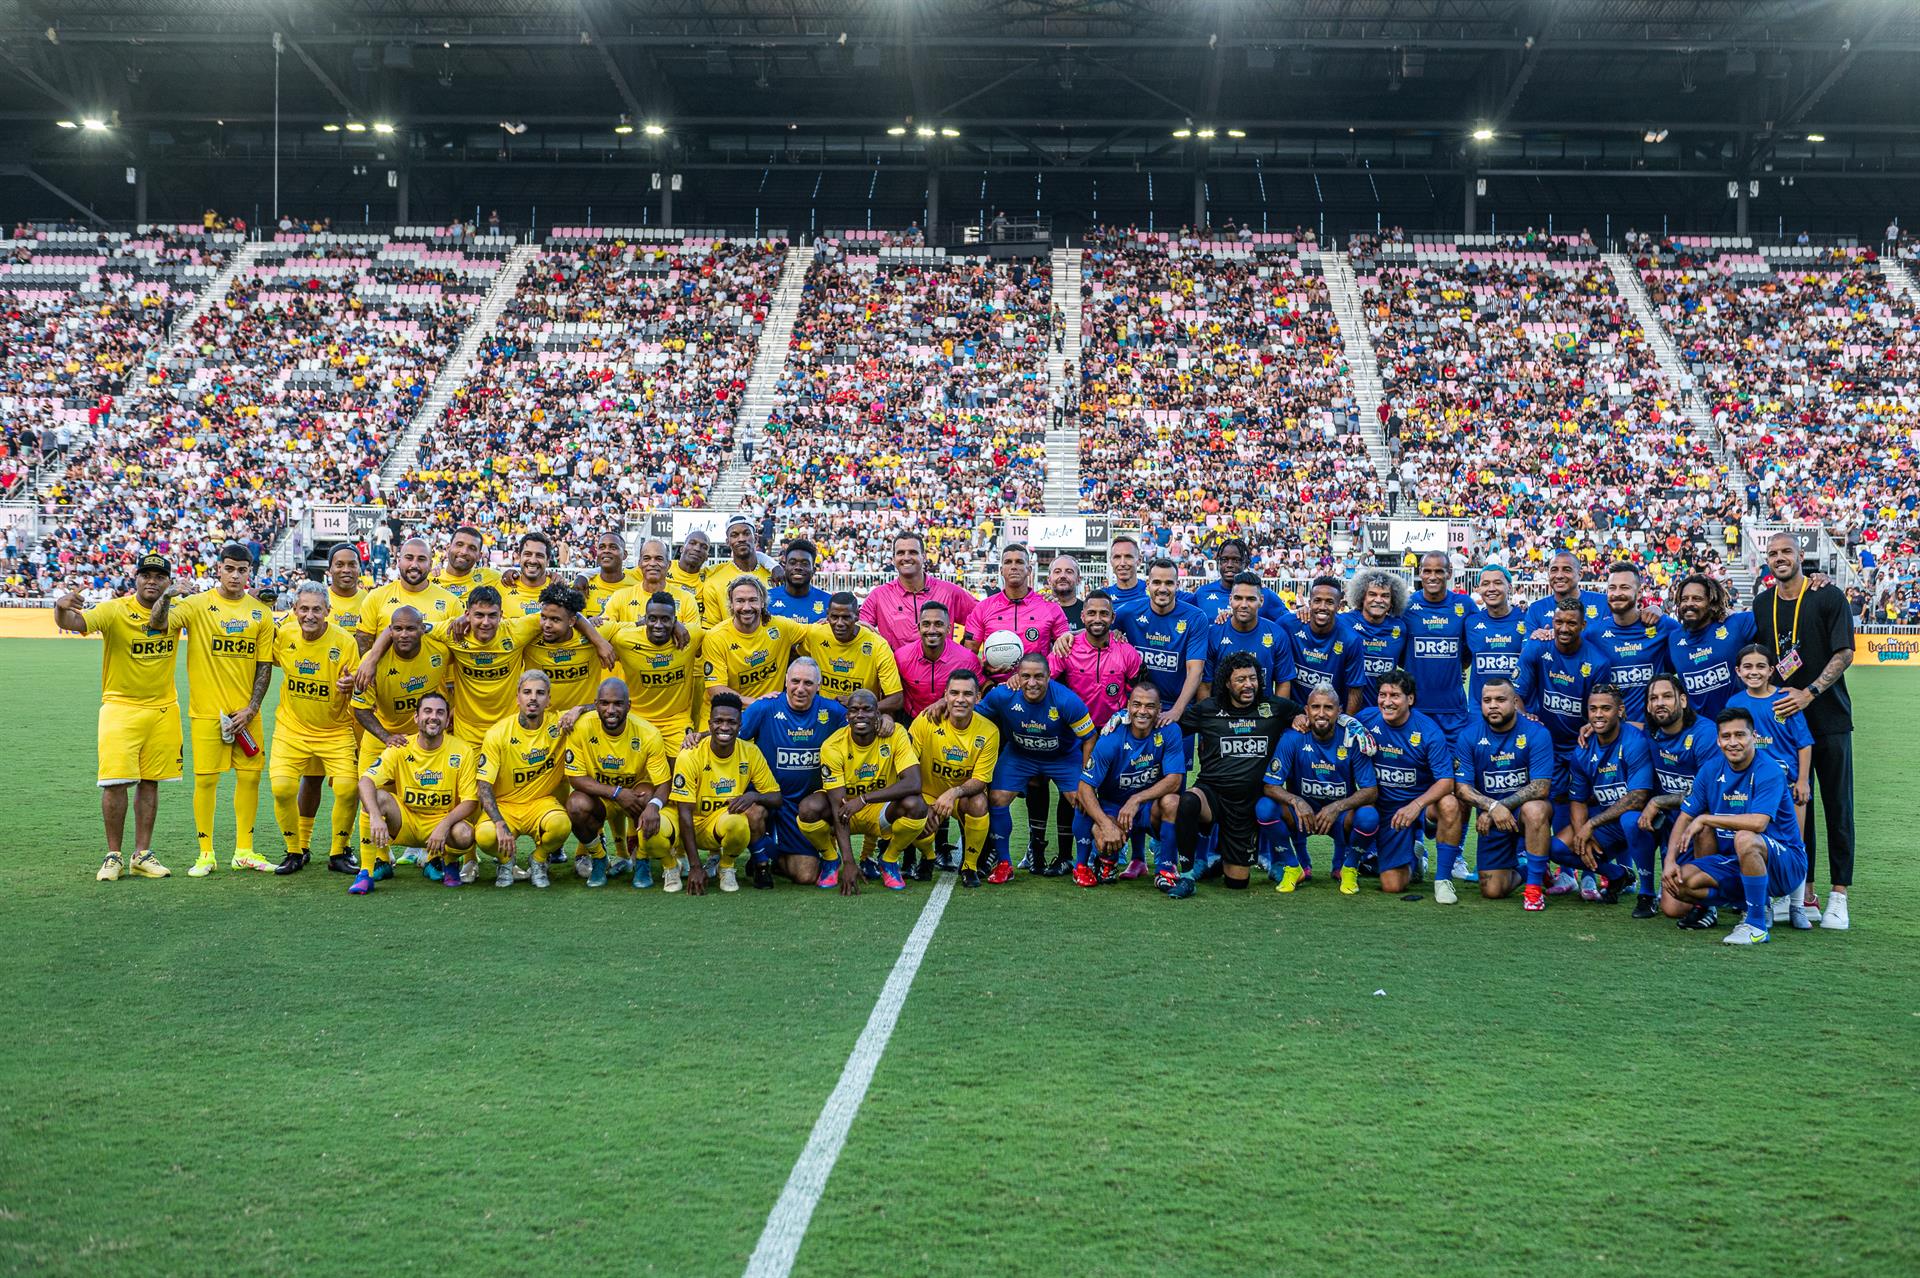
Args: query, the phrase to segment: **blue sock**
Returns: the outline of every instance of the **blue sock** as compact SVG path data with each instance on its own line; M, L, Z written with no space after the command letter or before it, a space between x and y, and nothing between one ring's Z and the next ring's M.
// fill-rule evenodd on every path
M1177 848L1174 821L1164 820L1158 824L1154 853L1155 871L1171 870L1177 867Z
M989 867L1010 859L1010 843L1013 826L1010 806L996 805L989 808L989 833L986 859Z
M1146 849L1148 833L1148 827L1145 819L1136 819L1130 838L1130 861L1143 864L1146 857Z
M1556 837L1551 840L1550 848L1551 858L1554 863L1565 868L1576 868L1578 859L1567 844L1561 838Z
M1379 810L1370 806L1354 810L1350 815L1351 823L1347 838L1350 864L1359 865L1371 850L1379 825Z
M1086 866L1091 865L1094 855L1093 827L1090 818L1076 807L1072 820L1072 827L1074 842L1074 862L1076 866Z
M1454 868L1458 865L1463 855L1463 848L1461 844L1437 843L1437 858L1434 873L1435 880L1452 877Z
M1616 883L1626 879L1628 872L1627 868L1617 860L1607 860L1599 863L1596 868L1596 873L1611 883Z
M1307 833L1302 828L1294 827L1289 831L1294 859L1294 863L1300 866L1305 873L1312 873L1312 863L1309 850Z
M1545 887L1548 871L1548 857L1527 853L1525 857L1526 867L1526 886Z
M1621 817L1620 824L1627 843L1628 855L1638 880L1635 890L1644 895L1650 895L1658 888L1654 862L1655 846L1653 832L1641 829L1639 812L1628 812Z
M1280 805L1270 798L1262 796L1256 803L1255 813L1258 830L1258 846L1261 863L1277 874L1273 867L1282 843Z
M1757 876L1741 875L1746 901L1744 921L1752 927L1762 932L1770 930L1771 916L1768 875L1764 872Z
M756 864L767 863L771 861L776 849L776 842L772 835L768 835L754 841L750 847L750 864Z

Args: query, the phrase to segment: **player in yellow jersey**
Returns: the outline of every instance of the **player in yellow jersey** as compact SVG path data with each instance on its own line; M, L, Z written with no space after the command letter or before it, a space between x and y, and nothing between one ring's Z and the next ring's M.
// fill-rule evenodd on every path
M562 849L571 829L565 810L556 796L561 777L558 765L564 746L559 716L549 711L550 683L545 673L529 669L520 675L516 690L517 713L490 728L482 744L477 765L477 795L483 815L474 828L478 850L498 858L495 887L510 887L517 876L514 869L517 839L523 835L533 838L535 845L529 874L536 888L549 886L548 860Z
M251 755L243 742L260 740L256 719L271 677L274 621L270 609L247 592L254 569L253 554L246 546L231 542L221 549L214 588L170 601L164 594L154 617L155 626L186 634L190 733L194 770L193 806L199 855L188 876L203 877L214 870L213 833L219 779L229 770L235 773L234 806L236 829L231 868L273 871L273 864L254 854L253 837L265 752L256 745Z
M814 658L822 670L822 692L843 702L854 689L863 687L875 693L881 713L899 715L903 704L902 684L896 659L890 647L875 630L860 625L857 599L849 592L839 592L830 597L825 621L808 625L800 638L799 651Z
M675 803L679 846L685 851L689 864L686 885L689 895L703 895L708 874L699 853L717 851L719 888L725 893L739 890L734 865L751 843L766 836L770 814L781 806L783 797L764 757L754 744L738 739L744 707L740 697L729 691L720 691L710 701L708 734L699 744L681 754L675 767L671 797ZM676 888L670 879L664 886L669 893Z
M733 583L742 576L757 578L764 588L772 584L772 566L759 555L753 523L744 516L735 515L728 521L725 538L730 557L705 569L700 604L709 629L718 625L731 615L730 595Z
M446 731L451 718L451 704L442 692L425 692L415 708L416 732L410 741L385 747L358 780L361 805L369 815L371 856L378 865L393 845L423 848L442 886L459 887L463 881L458 853L468 854L465 863L471 864L474 841L472 817L477 810L477 748ZM349 890L353 895L371 892L376 876L363 870Z
M615 624L603 633L614 652L632 699L632 712L660 731L671 759L690 746L705 720L706 700L697 631L693 642L677 643L676 608L672 594L658 591L647 603L642 625Z
M421 614L409 606L394 611L388 626L361 664L373 663L371 677L357 683L351 710L361 732L357 756L357 771L364 772L386 747L404 744L416 730L415 713L420 698L430 692L447 692L455 667L449 648L441 639L424 635ZM363 849L370 836L370 814L363 808L360 829ZM394 867L388 863L375 879L390 878Z
M536 615L540 610L542 592L556 581L551 572L554 556L552 540L544 533L532 530L522 537L518 546L516 565L502 573L501 586L504 613L509 619Z
M924 882L930 875L934 829L957 815L962 831L961 883L965 888L980 886L978 864L989 834L988 791L1000 749L999 728L988 719L974 712L982 692L978 672L963 668L949 673L944 696L945 714L938 723L923 715L914 719L908 731L920 760L923 797L929 812L929 828L920 841L913 877Z
M678 872L673 845L673 825L661 821L671 775L661 734L649 722L631 714L628 685L620 678L608 678L600 683L592 710L580 716L566 738L562 772L571 791L564 803L581 848L596 847L583 876L589 887L605 886L609 873L608 858L600 845L602 830L610 826L615 850L638 864L632 881L635 888L652 887L650 859L662 861L665 881L677 887Z
M102 636L102 702L98 718L97 771L107 851L96 877L102 881L118 880L123 868L136 877L165 878L170 872L153 857L150 846L156 815L159 782L181 779L182 743L175 680L177 638L163 625L153 626L154 608L171 585L170 566L165 557L149 553L137 560L133 593L86 609L78 593L69 593L55 604L56 625L67 632ZM130 789L133 794L135 850L131 863L123 857L123 837Z
M357 639L356 631L370 590L363 579L361 559L351 543L342 542L329 554L326 578L330 622ZM311 853L311 836L320 803L324 773L316 762L301 779L298 794L299 842L303 855ZM297 625L290 610L276 622L280 629ZM355 867L349 864L341 868L349 872Z
M836 882L842 894L858 894L860 877L881 880L890 890L905 890L900 856L920 838L927 818L919 759L907 731L896 724L884 735L879 732L881 714L872 691L857 688L845 701L847 723L821 746L821 784L828 811L824 816L803 812L799 827L821 853L820 886ZM841 862L852 855L851 837L857 834L885 840L879 863L863 862L857 871L840 875Z
M706 532L696 529L689 532L677 557L666 573L665 588L675 595L684 619L686 606L684 601L691 601L700 628L710 628L724 619L724 615L707 615L704 606L705 568L711 552L711 540Z
M451 689L453 701L453 733L472 744L480 742L495 723L514 714L517 680L524 667L524 646L514 639L503 622L501 597L497 586L476 586L468 595L466 611L440 638L446 644L454 660Z
M483 549L481 533L473 526L463 526L456 529L442 557L441 564L432 577L433 583L445 589L465 606L470 592L480 586L499 586L500 574L494 569L478 565Z
M785 673L802 628L794 622L766 618L766 583L750 576L735 580L727 595L731 609L730 619L702 634L702 655L704 678L710 700L726 689L738 695L744 704L765 696L779 695L783 688Z
M301 841L298 796L304 776L317 767L327 778L333 792L330 867L350 862L352 828L358 800L354 719L349 706L358 651L351 636L328 619L328 586L309 580L295 588L290 624L277 629L271 653L283 676L270 753L269 779L274 808L287 851L275 873L286 875L304 869L310 857Z
M609 599L604 616L598 619L602 624L638 624L643 620L647 603L654 594L666 591L675 605L676 617L686 631L695 632L705 628L698 602L698 588L674 589L669 578L669 557L666 543L658 539L649 539L641 543L636 583Z
M542 671L548 676L552 690L550 706L557 714L588 705L603 671L616 668L617 662L613 648L581 610L583 600L580 591L556 581L550 582L540 595L540 607L537 615L507 620L506 633L520 648L525 669Z
M632 589L640 580L640 573L627 570L625 563L626 545L618 531L608 530L596 537L595 549L598 571L574 583L582 591L585 599L584 613L597 621L604 621L610 603L618 596Z
M397 562L398 579L369 591L355 634L362 654L368 650L399 607L412 606L420 613L424 632L433 633L460 615L460 603L449 591L430 582L431 553L424 539L410 538L401 546Z

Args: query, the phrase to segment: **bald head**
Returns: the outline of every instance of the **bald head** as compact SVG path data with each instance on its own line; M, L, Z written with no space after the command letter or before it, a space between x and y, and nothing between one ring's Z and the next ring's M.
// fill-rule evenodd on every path
M411 606L402 606L394 611L390 618L388 627L392 635L392 647L400 656L410 658L418 652L425 629L424 617L419 610Z

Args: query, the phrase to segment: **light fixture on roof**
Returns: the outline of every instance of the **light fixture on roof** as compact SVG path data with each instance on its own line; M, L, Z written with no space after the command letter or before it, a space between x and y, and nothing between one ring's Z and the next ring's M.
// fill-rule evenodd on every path
M57 126L63 129L75 129L79 127L76 121L69 119L60 119L55 122Z
M338 133L341 129L341 124L330 122L321 125L323 132L332 133Z
M956 138L960 136L960 131L954 128L947 126L942 126L939 131L941 137L948 138Z
M898 137L906 134L907 130L905 126L899 125L888 127L886 131L888 136Z
M1183 128L1172 131L1172 136L1177 139L1186 139L1193 136L1193 131L1189 128Z
M80 123L82 128L87 131L105 131L109 126L104 118L88 116L81 119Z
M659 137L664 135L666 131L664 126L656 122L648 122L643 125L642 130L645 135L651 137Z
M1808 133L1806 136L1806 141L1813 144L1823 143L1827 140L1825 134L1815 133Z
M1213 139L1216 135L1216 130L1211 127L1204 127L1196 131L1196 137L1203 139Z
M375 133L382 135L391 135L395 133L395 125L390 122L384 121L376 121L372 126Z
M347 132L358 134L366 132L367 127L363 122L357 121L349 121L345 123L344 127Z
M509 135L518 136L528 132L528 127L523 121L499 121L499 127Z
M612 131L617 135L625 136L634 133L634 127L628 115L622 113Z
M1484 126L1474 129L1471 135L1475 141L1484 142L1492 140L1495 135L1492 128Z
M1226 132L1227 136L1232 139L1243 139L1247 137L1246 130L1234 128L1229 128Z
M915 136L922 138L931 138L936 136L936 130L931 126L922 125L915 128Z

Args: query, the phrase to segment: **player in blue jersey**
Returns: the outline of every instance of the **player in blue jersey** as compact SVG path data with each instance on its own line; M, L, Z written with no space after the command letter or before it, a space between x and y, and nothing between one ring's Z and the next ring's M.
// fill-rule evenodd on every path
M1228 602L1228 620L1209 626L1201 696L1210 696L1214 672L1224 658L1238 652L1250 652L1259 660L1265 695L1290 697L1295 673L1292 643L1284 629L1261 615L1261 587L1258 577L1251 573L1242 573L1235 579Z
M1128 641L1141 653L1142 673L1153 681L1163 697L1162 723L1177 723L1189 705L1197 700L1206 665L1206 641L1212 623L1197 609L1178 600L1178 568L1169 558L1154 559L1148 567L1146 586L1147 603L1116 610L1116 624Z
M1141 559L1139 542L1132 536L1125 535L1112 539L1107 554L1111 578L1104 588L1112 599L1116 615L1147 606L1147 581L1140 575L1144 567Z
M1698 719L1688 703L1683 682L1675 672L1656 674L1646 688L1647 730L1656 790L1643 811L1641 827L1657 840L1662 841L1701 768L1720 759L1715 724ZM1640 881L1633 918L1648 919L1658 916L1656 881Z
M824 621L833 596L828 592L812 585L818 554L815 544L803 537L790 540L779 557L780 572L768 591L767 612L769 616L810 624Z
M1211 625L1227 619L1232 591L1236 579L1251 568L1251 553L1247 543L1239 537L1229 537L1220 543L1214 552L1219 578L1205 584L1189 595L1184 595L1183 600L1199 610ZM1284 628L1294 620L1290 611L1277 593L1261 584L1260 616Z
M1555 609L1550 641L1530 639L1523 648L1516 684L1528 713L1541 722L1549 732L1557 762L1553 792L1555 829L1565 828L1569 819L1567 807L1571 760L1587 721L1587 694L1596 686L1610 681L1610 668L1603 652L1585 638L1586 617L1580 604L1568 601ZM1563 869L1555 878L1548 894L1557 896L1577 889L1577 878L1570 869Z
M1177 725L1160 725L1160 692L1150 679L1140 678L1131 689L1125 709L1126 729L1108 732L1098 738L1082 772L1074 825L1075 851L1074 881L1084 887L1110 882L1118 876L1120 852L1131 842L1134 861L1143 859L1148 833L1157 830L1156 869L1172 869L1175 855L1174 823L1187 763L1184 737Z
M1013 827L1011 802L1026 793L1029 781L1041 776L1077 804L1080 779L1094 745L1095 731L1084 702L1066 686L1052 680L1046 653L1028 652L1020 660L1008 682L982 698L977 711L998 726L1002 746L989 791L989 852L993 867L989 882L1004 883L1011 873L1009 851ZM1070 857L1065 854L1044 870L1050 877L1069 873Z
M1565 868L1578 864L1578 884L1582 899L1613 904L1628 886L1653 882L1653 835L1641 827L1641 814L1653 794L1655 785L1649 744L1643 730L1624 720L1624 695L1614 684L1598 684L1588 693L1588 734L1573 755L1570 771L1567 823L1558 829L1552 844L1553 859ZM1631 867L1619 863L1623 854Z
M1738 686L1733 667L1734 654L1757 638L1752 612L1731 612L1726 586L1699 573L1681 579L1676 597L1676 612L1681 629L1668 641L1672 665L1683 679L1690 704L1701 718L1714 722Z
M1483 899L1508 897L1519 881L1522 850L1525 858L1524 904L1528 912L1545 909L1544 884L1553 824L1552 792L1555 759L1550 736L1539 722L1521 715L1521 699L1514 683L1502 675L1488 678L1482 692L1480 719L1455 742L1455 788L1461 803L1478 812L1477 878Z
M1580 560L1571 551L1560 550L1550 558L1547 570L1549 595L1530 604L1525 614L1530 636L1551 628L1553 613L1562 604L1577 603L1588 622L1598 622L1608 607L1606 596L1579 586Z
M1668 842L1663 878L1662 911L1685 927L1712 927L1714 909L1723 903L1743 906L1744 920L1724 941L1729 945L1751 945L1769 941L1772 897L1791 893L1796 908L1802 898L1808 860L1786 777L1780 769L1760 759L1754 742L1752 716L1743 708L1724 709L1716 722L1721 761L1703 769L1684 804ZM1812 926L1802 907L1792 923L1797 928Z
M1390 670L1403 667L1407 628L1402 616L1409 591L1405 579L1381 569L1363 569L1353 576L1347 586L1348 611L1341 614L1340 621L1347 650L1342 682L1347 690L1346 713L1356 714L1362 707L1373 704L1376 679Z
M1308 692L1304 708L1306 730L1289 730L1279 741L1263 779L1264 799L1276 807L1260 812L1263 825L1273 818L1301 835L1330 835L1334 845L1333 865L1342 895L1357 895L1360 860L1367 854L1380 822L1375 804L1380 791L1371 758L1356 745L1349 744L1339 724L1340 706L1331 688L1318 687ZM1290 839L1283 846L1289 869L1298 869ZM1292 891L1285 870L1277 890Z
M1418 564L1419 589L1410 599L1403 614L1408 633L1405 668L1413 678L1421 711L1447 733L1449 740L1466 726L1465 672L1470 656L1465 640L1467 624L1476 607L1467 595L1451 591L1451 563L1444 551L1423 553Z
M1418 873L1422 858L1421 835L1428 818L1433 818L1438 836L1438 855L1434 871L1434 901L1444 905L1458 902L1451 874L1462 853L1464 814L1454 787L1453 739L1417 707L1417 682L1406 671L1394 670L1381 677L1376 692L1377 706L1363 708L1357 718L1374 738L1373 768L1379 785L1377 855L1381 890L1391 893L1402 892ZM1284 872L1280 890L1287 887Z
M1470 714L1478 707L1486 681L1496 675L1512 679L1517 675L1520 652L1530 633L1523 610L1513 607L1511 581L1505 569L1495 564L1480 570L1477 586L1481 607L1468 615L1464 641L1470 658L1467 697Z
M821 786L820 751L825 741L845 723L845 710L838 702L819 693L821 673L814 659L802 656L788 666L783 695L760 698L746 708L738 738L756 745L774 774L783 802L771 814L767 834L749 848L753 886L771 888L775 871L797 884L835 888L838 882L821 882L819 851L800 829L800 820L825 821L831 816Z
M1337 618L1344 593L1344 584L1335 576L1319 576L1311 582L1306 599L1306 617L1304 623L1291 629L1289 635L1295 666L1296 692L1302 693L1314 686L1332 686L1343 707L1346 703L1346 690L1342 683L1345 661L1345 637Z
M1655 673L1673 669L1670 645L1681 626L1669 616L1650 616L1640 605L1643 581L1640 569L1628 561L1617 561L1609 566L1606 581L1607 612L1599 623L1588 625L1587 636L1609 659L1613 672L1612 682L1621 692L1626 722L1645 726L1645 688Z

